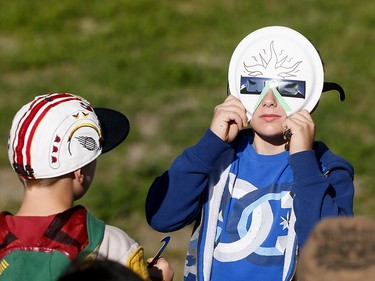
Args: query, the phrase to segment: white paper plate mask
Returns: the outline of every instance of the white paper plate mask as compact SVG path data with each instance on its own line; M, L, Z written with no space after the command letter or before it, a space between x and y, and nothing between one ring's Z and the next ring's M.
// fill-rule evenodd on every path
M271 26L256 30L244 38L237 46L230 60L228 76L229 89L230 93L240 99L247 111L249 120L266 93L270 90L272 90L279 103L283 108L288 116L302 109L306 109L310 112L316 105L322 93L324 78L324 73L321 59L316 49L304 36L292 29L280 26Z

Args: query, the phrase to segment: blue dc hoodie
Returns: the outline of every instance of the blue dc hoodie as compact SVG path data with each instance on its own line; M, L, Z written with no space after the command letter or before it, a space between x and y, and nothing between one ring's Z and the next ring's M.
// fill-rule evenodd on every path
M344 159L332 153L323 142L314 142L313 150L305 151L291 155L287 151L278 155L270 156L259 155L252 148L253 132L249 129L241 132L235 141L230 144L224 142L209 129L196 145L186 149L172 164L169 170L156 179L151 186L146 201L146 216L151 228L161 232L170 232L178 230L194 222L195 226L187 254L184 281L195 280L203 281L216 280L291 280L294 274L298 250L302 248L310 233L317 222L325 217L345 215L353 215L353 204L354 190L353 181L354 173L352 165Z

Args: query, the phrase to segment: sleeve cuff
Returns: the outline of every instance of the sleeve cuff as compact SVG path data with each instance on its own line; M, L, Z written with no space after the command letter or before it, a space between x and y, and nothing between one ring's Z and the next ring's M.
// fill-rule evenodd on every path
M317 161L314 150L307 150L309 151L304 151L291 155L289 159L289 164L291 165L293 173L294 179L296 181L313 177L322 173L318 162Z

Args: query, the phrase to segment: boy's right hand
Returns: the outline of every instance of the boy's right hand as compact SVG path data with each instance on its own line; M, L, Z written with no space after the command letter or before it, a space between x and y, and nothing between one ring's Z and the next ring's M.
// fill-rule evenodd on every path
M229 143L235 139L239 131L246 127L247 127L248 121L246 114L246 109L238 99L232 95L229 95L222 104L217 105L215 108L213 118L210 127L211 131L224 141Z

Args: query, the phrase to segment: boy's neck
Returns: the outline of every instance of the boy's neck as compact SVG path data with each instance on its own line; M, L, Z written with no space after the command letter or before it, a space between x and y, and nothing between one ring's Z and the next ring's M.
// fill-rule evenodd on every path
M25 188L24 193L24 197L21 206L16 214L18 216L47 216L59 213L64 211L72 207L74 200L73 189L69 182L69 179L61 179L48 186L33 185L31 184Z
M255 150L258 154L267 155L273 155L281 153L285 151L285 140L281 137L270 138L266 138L262 137L255 133L254 135L253 146Z

